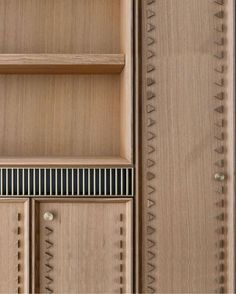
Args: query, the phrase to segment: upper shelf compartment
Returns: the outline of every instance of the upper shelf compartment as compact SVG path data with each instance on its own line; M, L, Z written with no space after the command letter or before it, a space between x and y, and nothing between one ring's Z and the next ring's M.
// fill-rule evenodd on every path
M125 56L122 54L0 54L0 74L117 74L121 73L124 67L125 63Z
M0 110L0 165L30 166L49 165L79 165L84 166L129 165L133 164L133 34L133 0L0 0L0 102L2 106Z
M126 15L122 15L122 2L129 2L129 0L0 0L0 54L37 54L41 53L56 54L117 54L121 53L122 33L122 24L125 20Z

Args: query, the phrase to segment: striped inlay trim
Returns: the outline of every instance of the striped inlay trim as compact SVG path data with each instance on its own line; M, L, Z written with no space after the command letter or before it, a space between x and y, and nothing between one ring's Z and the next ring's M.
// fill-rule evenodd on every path
M129 197L134 196L134 185L133 181L134 177L134 173L133 168L78 168L80 169L66 168L57 169L49 168L0 168L0 195L3 196L105 196L112 197L110 196Z

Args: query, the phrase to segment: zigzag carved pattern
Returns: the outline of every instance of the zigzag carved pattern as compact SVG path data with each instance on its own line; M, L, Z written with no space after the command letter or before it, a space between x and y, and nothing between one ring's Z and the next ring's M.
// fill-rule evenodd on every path
M156 69L154 63L156 44L154 36L155 28L155 21L156 15L155 10L156 0L146 0L146 14L145 19L146 29L145 33L146 37L146 59L144 62L146 66L146 71L143 73L146 77L146 93L145 98L146 108L146 112L145 116L146 120L145 127L146 138L145 149L148 152L145 154L146 166L146 181L145 179L147 193L146 200L146 218L147 222L146 231L146 249L147 247L145 270L146 275L145 279L146 283L145 293L157 293L156 276L156 244L155 240L156 230L154 222L156 217L155 215L156 201L156 189L153 183L156 177L155 172L156 162L154 158L156 150L155 144L157 139L156 136L156 123L154 116L157 110L156 104L156 100L155 85L156 87L155 72Z
M224 102L227 93L225 87L227 83L225 78L226 66L225 67L226 59L225 48L226 40L225 31L226 33L225 16L225 8L226 4L225 0L214 0L215 8L214 17L216 25L214 28L216 38L214 42L215 46L215 54L214 52L215 66L214 70L215 72L216 78L214 82L215 88L215 93L214 97L216 104L214 109L215 115L215 143L216 145L214 150L216 154L217 159L214 165L216 169L215 177L216 183L216 187L215 191L217 196L216 206L217 212L216 218L217 226L216 233L218 237L216 244L216 251L215 255L217 264L215 269L216 273L215 281L217 285L214 293L226 293L226 235L227 231L226 220L227 216L226 215L226 180L225 161L224 157L225 153L225 124L226 126L224 115L225 111Z
M54 258L52 250L54 245L55 244L51 241L50 237L53 233L53 229L47 226L45 228L45 233L47 237L45 240L45 260L46 258L45 269L46 273L45 276L45 280L46 284L45 289L46 293L54 293L53 286L53 282L54 282L52 274L54 269L52 264L53 256Z

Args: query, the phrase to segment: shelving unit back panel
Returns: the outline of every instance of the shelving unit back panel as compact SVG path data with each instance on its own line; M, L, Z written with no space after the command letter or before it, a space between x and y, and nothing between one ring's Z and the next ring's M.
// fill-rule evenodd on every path
M120 12L120 0L23 0L0 0L0 53L26 53L24 54L34 53L100 53L104 54L109 53L120 53L120 23L121 19Z
M0 114L0 157L82 157L98 156L105 157L119 156L120 144L120 83L118 75L32 75L6 75L0 77L0 99L1 103Z

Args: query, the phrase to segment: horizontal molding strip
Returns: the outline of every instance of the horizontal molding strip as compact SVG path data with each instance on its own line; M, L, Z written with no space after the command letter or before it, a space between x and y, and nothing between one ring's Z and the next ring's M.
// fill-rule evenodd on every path
M0 196L20 196L24 197L43 196L89 196L94 197L98 196L111 197L130 197L134 196L134 168L68 168L0 168Z

